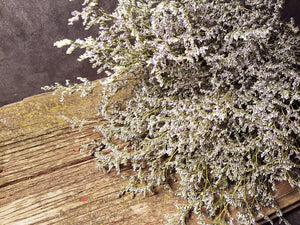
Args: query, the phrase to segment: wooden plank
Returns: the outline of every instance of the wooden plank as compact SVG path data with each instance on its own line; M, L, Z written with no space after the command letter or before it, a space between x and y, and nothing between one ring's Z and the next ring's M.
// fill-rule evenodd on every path
M60 116L64 115L69 117L88 118L101 120L95 109L100 98L101 86L94 91L92 96L83 99L76 95L67 97L64 103L59 102L59 96L54 96L48 93L31 97L19 102L0 108L0 224L118 224L163 224L167 221L165 214L177 211L174 202L183 200L166 191L161 190L158 195L132 199L127 196L120 199L116 197L124 180L114 173L104 174L95 168L95 159L85 154L81 154L73 150L82 144L96 138L101 138L101 134L92 132L95 122L88 125L80 132L76 130L71 130L69 126ZM297 190L293 189L286 183L278 183L279 193L278 200L280 207L287 209L292 207L300 201L300 196ZM133 172L128 168L124 168L121 175L128 175ZM191 220L188 224L196 224L196 217L192 216ZM270 210L266 212L271 215L274 211Z
M77 94L69 98L67 97L64 102L59 102L59 95L54 95L47 93L24 99L23 101L6 106L0 108L0 163L1 167L0 180L0 187L29 177L35 176L48 170L80 160L83 157L78 154L74 154L70 151L63 152L59 149L65 146L73 148L100 136L99 133L92 133L92 124L84 129L82 132L70 129L70 124L63 120L61 116L74 117L78 117L79 119L96 117L96 112L95 108L98 100L96 96L102 91L100 86L93 94L85 99L80 98Z
M59 117L63 115L82 118L95 118L97 111L93 108L97 105L98 99L94 97L101 91L101 87L95 91L94 96L84 100L75 95L70 97L63 103L58 103L58 96L53 96L48 93L27 98L21 102L0 108L0 155L1 163L0 186L0 224L75 224L79 223L88 224L134 224L130 221L138 219L135 224L154 224L167 221L162 214L176 210L174 204L175 196L170 197L170 193L162 192L158 195L143 199L139 197L133 200L127 197L120 199L116 197L124 180L115 174L104 174L95 168L95 159L85 154L74 152L76 147L95 138L101 138L100 134L92 132L94 124L87 125L81 132L75 130L71 130L68 124ZM123 175L128 174L128 169L124 169ZM86 195L87 200L83 199Z
M28 177L33 177L50 170L82 160L83 156L79 154L74 154L73 149L95 138L99 138L100 135L93 132L91 125L81 132L74 130L70 130L70 128L64 128L36 137L2 146L1 148L2 168L2 172L0 175L0 187L25 179Z
M62 118L62 116L71 117L78 117L79 119L88 118L95 118L97 112L94 108L98 105L99 99L98 97L103 88L99 87L94 90L93 95L82 98L80 98L77 93L69 97L67 95L64 102L59 101L60 97L59 94L53 95L50 93L46 93L27 98L22 101L1 107L0 110L0 147L17 141L21 141L42 135L66 125L66 123Z
M279 182L276 184L277 190L277 192L273 194L277 196L276 200L278 204L283 212L284 213L286 213L300 206L300 196L299 192L297 188L292 188L288 183L288 182ZM264 212L265 212L265 214L270 216L271 220L277 218L276 214L274 209L268 209L266 208ZM258 223L261 225L265 224L268 221L266 221L261 218L257 218Z
M122 198L117 198L121 185L125 181L113 172L110 174L104 174L95 168L95 162L93 158L88 160L71 166L65 167L53 172L4 187L1 191L6 194L0 198L0 224L65 224L163 224L167 221L163 214L170 213L177 210L173 204L176 198L173 194L166 192L161 192L157 195L144 198L138 197L134 199L130 199L128 195ZM123 169L122 175L128 175L131 170Z

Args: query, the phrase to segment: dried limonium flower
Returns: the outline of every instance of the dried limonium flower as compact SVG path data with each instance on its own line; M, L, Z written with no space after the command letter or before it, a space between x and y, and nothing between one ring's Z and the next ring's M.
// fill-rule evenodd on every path
M96 126L95 131L101 132L104 136L103 140L86 145L90 152L97 157L98 167L108 171L114 168L120 173L120 166L129 162L136 174L130 178L129 186L124 187L123 193L130 192L133 196L138 193L155 192L155 188L160 185L167 186L178 178L181 187L176 193L186 199L187 204L180 205L180 224L184 224L190 212L198 215L199 224L255 224L255 218L261 216L269 220L262 210L265 206L275 208L279 217L284 219L272 193L276 188L275 183L279 181L288 181L291 186L300 188L300 177L299 173L300 161L300 119L299 32L292 20L288 22L281 21L280 12L284 4L283 0L253 0L249 2L234 0L119 0L117 7L112 13L106 12L99 4L97 0L84 0L82 11L73 12L70 24L81 19L87 30L94 25L99 29L99 36L82 39L57 41L55 45L59 47L68 45L68 55L76 48L86 49L78 60L88 59L99 73L104 71L108 74L104 82L103 103L97 108L108 122ZM103 146L111 150L110 154L102 153ZM238 210L234 217L230 212L231 207ZM210 218L210 222L204 222L203 218ZM83 89L93 84L86 83ZM126 92L126 98L121 95Z

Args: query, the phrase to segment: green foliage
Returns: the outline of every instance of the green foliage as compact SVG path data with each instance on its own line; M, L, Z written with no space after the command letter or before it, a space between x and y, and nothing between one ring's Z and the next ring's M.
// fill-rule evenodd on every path
M246 6L237 0L120 0L116 9L112 13L108 13L98 5L98 0L85 0L83 10L73 12L73 17L69 21L71 25L80 18L88 30L91 26L99 27L99 36L82 39L55 42L58 47L68 45L68 54L78 47L86 50L79 60L87 59L100 72L105 71L108 76L104 83L103 102L98 109L108 122L95 127L95 131L103 133L104 139L84 146L97 157L99 168L109 171L114 168L120 173L120 166L129 162L137 173L130 178L130 184L123 189L123 194L130 192L133 196L138 193L155 193L155 187L162 185L168 187L178 176L181 187L177 194L187 200L187 204L180 206L180 223L184 224L190 212L196 213L200 224L208 224L201 219L207 216L211 218L212 224L234 224L234 218L230 215L229 206L237 208L236 221L240 224L255 224L255 217L262 216L268 220L262 211L263 206L275 208L278 216L284 220L273 195L276 181L287 181L294 187L300 188L299 168L300 164L300 128L299 124L300 98L299 91L300 87L299 64L299 32L292 22L286 23L280 20L280 11L283 5L282 0L254 0ZM122 91L129 93L129 98L115 98ZM110 154L102 153L103 145L112 150ZM122 149L115 143L121 139L124 144Z

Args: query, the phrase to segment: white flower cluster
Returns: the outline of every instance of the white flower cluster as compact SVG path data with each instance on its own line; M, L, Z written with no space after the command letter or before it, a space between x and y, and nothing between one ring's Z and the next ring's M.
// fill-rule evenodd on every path
M79 60L89 59L93 66L99 68L99 72L106 71L108 78L105 83L103 102L98 109L108 122L95 127L95 131L103 133L104 139L86 146L98 159L98 167L108 171L114 168L119 172L121 166L129 162L137 173L129 179L129 185L124 188L124 193L128 191L133 195L140 193L155 193L155 186L162 185L169 187L178 178L181 185L178 194L187 200L187 204L180 206L180 223L184 224L190 211L199 215L199 224L204 224L203 217L210 217L213 224L255 224L255 217L262 216L268 220L261 208L268 207L275 208L279 217L284 220L272 193L276 190L275 181L287 181L294 187L300 188L300 119L299 32L292 20L288 23L281 21L280 16L283 0L253 0L246 6L239 0L119 0L118 6L112 13L108 13L99 5L97 0L85 0L83 11L72 13L71 24L81 18L87 29L93 26L99 27L99 35L81 40L65 40L55 43L59 47L69 45L68 54L78 47L86 50ZM239 210L235 218L230 215L230 206ZM128 98L116 97L123 91L130 93ZM110 154L102 153L103 145L111 150ZM123 143L120 149L119 142Z

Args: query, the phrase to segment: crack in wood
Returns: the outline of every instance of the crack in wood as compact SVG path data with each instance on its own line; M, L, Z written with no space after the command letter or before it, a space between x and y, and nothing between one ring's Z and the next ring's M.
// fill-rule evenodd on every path
M58 170L68 167L76 165L81 163L86 162L90 160L96 158L92 156L87 156L80 159L75 160L70 162L53 167L43 171L40 171L32 175L24 177L11 181L5 183L1 185L0 184L0 188L2 188L6 187L10 185L13 185L20 182L31 179L47 174L52 173Z

